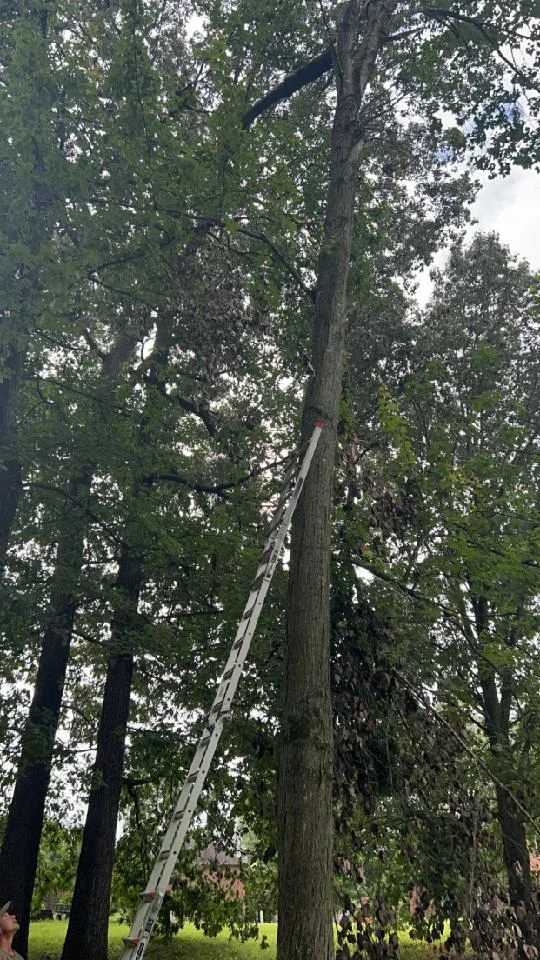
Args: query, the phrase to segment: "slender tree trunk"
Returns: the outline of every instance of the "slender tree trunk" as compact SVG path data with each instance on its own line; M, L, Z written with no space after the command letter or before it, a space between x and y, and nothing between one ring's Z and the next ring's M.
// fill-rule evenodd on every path
M497 786L497 814L502 836L503 857L508 877L510 902L513 907L523 903L528 911L532 909L532 888L529 853L523 816L512 796L501 787Z
M21 466L17 456L17 432L16 409L17 395L22 371L23 359L22 353L12 348L0 374L2 378L0 382L0 575L4 565L11 528L17 508L22 488L21 475Z
M311 434L316 418L326 423L293 523L289 585L287 635L279 777L279 895L278 960L329 960L333 955L332 918L332 799L333 755L330 674L329 616L332 488L337 438L338 409L341 395L346 323L346 295L361 148L358 115L366 86L372 76L383 31L395 3L371 0L360 44L357 39L363 18L361 3L350 2L346 8L338 42L335 67L338 91L331 146L331 164L323 245L319 259L313 335L313 374L304 409L302 427L304 440Z
M121 554L117 579L119 597L111 626L110 648L97 743L96 759L68 928L61 960L107 960L107 937L111 881L122 778L134 659L133 654L137 624L137 604L143 581L143 563L141 558L131 553L128 547L124 547Z
M524 815L519 805L521 801L519 782L520 776L517 761L510 742L509 731L513 682L511 668L503 668L500 694L497 687L494 674L481 665L479 670L482 680L482 690L483 708L486 730L494 756L493 762L498 782L496 786L497 818L501 834L503 861L507 872L509 899L512 907L525 907L525 915L520 924L525 943L536 945L538 920L533 894L529 852L526 835ZM477 607L475 607L477 628L479 624ZM504 784L512 784L507 790Z
M132 536L127 535L121 550L117 578L117 600L111 626L110 649L97 741L96 758L68 928L61 960L107 960L108 920L117 823L123 775L125 748L135 651L137 647L138 619L137 606L144 579L144 549L139 531L135 528ZM155 343L147 372L147 400L138 439L140 448L151 447L154 438L152 434L156 386L168 361L171 344L170 317L158 319ZM140 478L135 478L131 496L135 504L141 491Z
M282 960L306 960L315 956L323 960L332 957L332 805L333 752L330 680L329 615L330 568L330 519L338 411L343 364L345 312L345 287L349 261L353 205L358 168L356 160L344 155L342 166L336 171L329 195L326 237L332 238L333 248L323 252L320 259L317 307L314 328L314 351L316 376L311 385L304 412L303 433L309 435L317 418L322 417L325 425L294 521L291 552L279 780L279 898L278 957Z
M540 920L530 867L530 856L527 840L523 813L511 792L497 785L496 789L497 807L497 817L502 837L502 846L503 858L507 874L510 905L515 909L521 934L519 944L518 955L521 960L530 960L530 946L540 950ZM512 777L515 791L519 791L517 780ZM508 765L501 776L508 776ZM514 763L514 758L509 756L510 763Z
M10 805L0 856L0 898L13 899L21 927L14 942L15 948L24 955L27 951L30 910L43 822L45 802L50 780L53 751L60 712L74 620L77 606L76 587L81 568L84 530L84 513L75 505L84 502L88 495L91 470L87 468L67 485L71 506L64 519L69 529L60 536L49 606L32 702L22 737L21 752L15 789Z
M85 522L84 505L90 490L95 465L88 463L68 482L64 533L60 536L33 697L22 738L18 772L0 852L0 899L13 899L21 927L14 941L15 948L23 955L27 952L31 901L34 887L47 793L50 781L53 753L59 719L77 604L76 588L80 575L83 553ZM135 339L123 337L103 359L102 370L105 385L113 385L123 364L133 352Z

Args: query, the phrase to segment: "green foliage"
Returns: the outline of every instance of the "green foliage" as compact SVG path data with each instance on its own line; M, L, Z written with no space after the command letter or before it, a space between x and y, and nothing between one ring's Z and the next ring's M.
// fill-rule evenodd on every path
M296 445L300 393L309 373L306 350L324 214L333 99L323 77L243 132L241 114L289 72L324 49L342 11L338 4L324 23L318 3L128 1L82 6L69 0L36 8L22 0L2 20L2 136L0 140L0 281L3 292L0 356L3 372L13 347L24 354L24 375L18 388L19 453L26 487L13 532L2 613L2 738L15 761L17 741L44 630L50 621L53 583L76 601L77 611L62 723L65 734L56 749L50 813L60 822L80 814L95 737L111 616L120 603L114 581L122 542L145 555L145 582L129 644L136 657L123 806L126 832L119 846L114 898L126 910L148 869L157 836L182 778L245 597L263 534L260 506L272 500L281 468L259 469ZM534 6L506 9L495 1L469 4L471 21L452 17L454 6L445 2L427 13L400 3L362 118L365 140L350 279L349 367L341 420L344 459L338 472L336 593L333 612L337 660L354 636L362 675L358 695L371 709L358 741L367 751L354 776L366 803L392 802L397 780L404 790L410 765L405 721L392 727L397 707L387 689L412 649L419 682L439 681L440 699L470 708L478 693L479 661L440 608L449 605L463 628L461 585L489 600L490 624L476 639L494 677L510 671L522 717L512 734L531 793L538 764L535 677L528 667L537 621L537 457L535 452L537 335L530 274L490 240L455 248L422 324L404 323L414 270L463 228L475 185L458 170L471 146L489 168L538 161L518 107L528 86L532 121L535 111ZM224 744L222 758L203 803L216 837L230 841L236 817L255 833L253 861L244 878L248 908L273 903L277 716L284 626L285 576L277 578ZM243 924L240 905L225 902L198 871L174 901L178 918L194 917L213 933L225 923ZM47 821L35 905L49 884L69 888L76 836ZM375 626L365 609L353 611L359 561L425 598L421 611L396 597L388 580L369 592L384 615ZM394 900L414 873L398 855L398 833L388 841L394 873L374 857L369 884L389 887ZM527 65L511 87L500 51L528 24ZM82 567L57 563L61 537L77 531L84 543ZM205 15L205 34L189 42L185 27L193 13ZM90 478L88 498L70 498L71 481L85 471ZM457 881L447 860L441 866L447 891ZM367 455L361 478L354 443ZM1 785L7 789L15 771L6 764ZM445 843L456 826L444 822ZM380 648L372 655L373 628Z
M385 630L371 613L372 653L359 671L354 658L366 658L366 645L350 609L345 617L352 645L347 662L365 686L378 661L390 678L394 667L396 692L384 696L388 720L379 729L394 787L387 797L383 778L369 775L367 813L387 814L392 825L379 849L382 864L376 872L383 896L398 905L407 883L423 891L414 929L425 938L440 934L444 918L450 919L452 944L463 944L471 923L475 950L493 942L481 919L483 898L501 897L500 876L503 860L512 889L514 865L509 861L501 795L522 806L511 814L534 844L535 778L537 768L524 718L537 710L536 655L538 574L534 557L537 521L537 399L538 347L531 273L492 236L477 236L469 247L454 246L446 269L436 276L434 296L417 326L411 322L404 375L387 378L377 411L383 434L374 479L365 467L357 486L365 497L343 516L356 563L376 577L361 587L375 611L384 611ZM375 771L383 766L372 745L381 706L365 717L358 734L373 753ZM442 717L421 733L420 718L432 703ZM362 849L370 849L371 816L363 827ZM398 701L402 681L417 707ZM366 878L377 860L367 852ZM370 524L360 521L371 510ZM429 765L435 780L425 777ZM359 702L370 703L365 692Z
M46 819L42 834L39 859L35 885L33 893L32 911L35 915L47 908L46 899L48 895L61 894L62 903L69 902L74 880L78 853L80 846L80 830L66 827L62 823L52 819Z

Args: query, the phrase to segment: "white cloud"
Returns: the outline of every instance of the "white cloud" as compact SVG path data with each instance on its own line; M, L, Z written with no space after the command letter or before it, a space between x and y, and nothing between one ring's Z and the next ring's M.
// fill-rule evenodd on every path
M481 178L482 187L477 199L472 208L473 223L467 233L468 241L477 231L498 233L502 242L510 248L511 253L527 260L533 269L540 271L540 174L533 171L516 168L506 177L489 180L487 175ZM424 305L429 297L432 287L429 275L431 267L420 272L417 298L420 304ZM437 253L431 266L443 267L448 255L447 249Z
M540 175L533 171L516 169L508 177L485 181L480 194L472 209L473 217L479 221L472 230L495 231L499 234L502 242L508 245L513 253L528 260L532 268L540 270Z

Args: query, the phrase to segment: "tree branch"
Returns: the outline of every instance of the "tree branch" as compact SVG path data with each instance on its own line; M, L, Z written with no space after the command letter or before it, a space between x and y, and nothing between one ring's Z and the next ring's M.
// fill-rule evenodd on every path
M183 410L196 416L200 419L206 428L210 436L215 437L219 422L219 418L217 414L213 413L208 405L202 400L197 403L192 402L175 394L170 395L164 394L168 397L172 397Z
M246 236L264 243L270 250L276 259L296 282L305 294L309 297L312 302L316 302L316 290L307 286L300 274L292 264L287 259L270 239L264 234L245 227L240 227L239 232Z
M229 490L240 486L261 475L265 472L273 469L287 462L289 458L282 458L269 464L261 465L237 480L233 481L227 481L215 484L209 484L202 482L193 481L179 474L175 471L167 473L160 473L152 475L149 479L153 482L158 481L163 481L174 482L187 487L192 491L222 496Z
M423 694L418 691L396 667L393 667L394 673L411 693L418 699L423 706L451 735L468 755L493 783L503 790L505 794L511 798L526 820L532 827L535 833L540 836L540 828L539 824L520 802L510 788L497 777L487 764L474 752L446 719L429 701Z
M425 14L431 16L441 24L445 22L449 23L452 30L452 23L464 23L473 27L502 61L521 82L538 90L538 85L533 83L531 77L526 75L514 62L505 55L501 48L501 44L491 35L485 23L477 18L449 10L444 10L433 7L426 7ZM465 38L457 32L454 25L453 31L458 38L465 42ZM520 34L510 30L509 36L519 37Z
M253 105L242 117L242 129L248 130L260 115L273 107L282 100L289 99L293 94L322 76L332 68L332 48L328 48L292 73L287 75L277 86Z

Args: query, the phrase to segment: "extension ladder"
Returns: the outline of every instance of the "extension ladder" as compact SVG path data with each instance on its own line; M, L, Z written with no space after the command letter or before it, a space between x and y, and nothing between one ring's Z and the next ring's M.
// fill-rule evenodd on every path
M299 468L296 457L286 473L277 508L272 519L267 540L260 558L258 567L216 695L173 814L166 831L153 869L145 890L140 895L141 901L128 936L124 937L124 948L121 960L141 960L148 944L175 866L182 847L224 725L232 703L267 591L277 564L289 525L315 452L323 426L323 422L318 419Z

